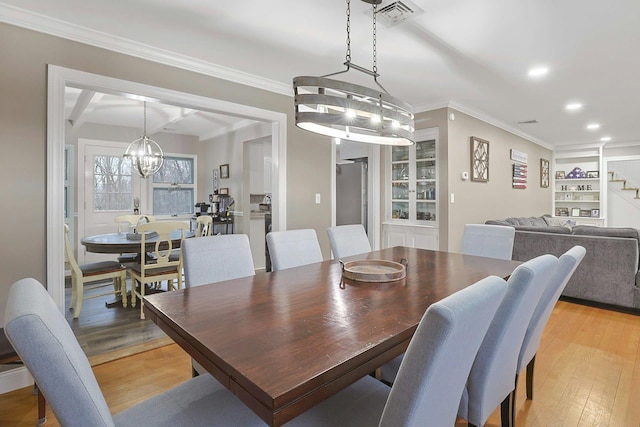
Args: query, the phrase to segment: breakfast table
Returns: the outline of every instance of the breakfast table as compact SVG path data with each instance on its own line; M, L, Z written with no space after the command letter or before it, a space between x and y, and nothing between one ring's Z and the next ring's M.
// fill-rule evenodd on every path
M184 289L169 293L146 296L144 308L146 317L154 322L191 356L267 423L272 426L282 425L326 398L373 371L405 351L426 309L432 304L490 275L507 278L521 262L404 247L394 247L348 258L395 261L406 260L406 277L388 282L375 283L344 279L340 262L332 260L274 272L258 272L255 276Z

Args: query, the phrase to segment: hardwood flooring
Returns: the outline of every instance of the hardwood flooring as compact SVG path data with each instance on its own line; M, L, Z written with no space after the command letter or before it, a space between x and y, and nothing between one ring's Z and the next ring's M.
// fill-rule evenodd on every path
M560 301L557 305L544 332L536 361L534 399L529 401L525 399L523 374L519 384L516 402L516 426L521 427L560 426L604 426L617 427L640 426L640 406L636 403L640 392L640 316ZM190 377L190 359L176 344L167 346L95 366L94 371L111 409L114 413L184 381ZM29 388L0 395L0 426L33 426L36 415L36 399ZM500 426L499 412L495 411L485 426ZM59 426L50 409L48 426ZM466 422L459 420L456 427L466 426Z
M105 302L111 302L115 299L113 295L100 297L84 300L79 319L73 319L74 311L69 309L65 311L65 316L85 353L94 365L168 344L172 342L152 321L139 319L140 308L138 304L134 309L130 304L125 308L119 303L107 309ZM69 307L70 288L66 288L66 307ZM105 292L103 288L99 288L86 294Z

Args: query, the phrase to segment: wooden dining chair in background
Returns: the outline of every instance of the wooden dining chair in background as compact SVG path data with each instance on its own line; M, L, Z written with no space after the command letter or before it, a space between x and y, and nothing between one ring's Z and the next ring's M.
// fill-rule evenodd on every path
M181 232L181 243L184 239L185 231L190 227L187 223L179 221L161 221L141 224L137 227L141 240L141 254L146 254L146 241L147 233L153 233L157 238L151 257L141 256L140 263L128 268L132 280L131 291L131 305L136 308L136 298L140 299L140 318L144 320L143 303L146 285L152 283L160 283L167 280L167 290L180 289L182 285L182 257L178 256L177 261L170 258L174 248L170 234L177 231ZM177 281L177 286L174 286L174 281ZM137 285L139 282L139 290Z
M315 230L311 229L300 229L275 232L270 232L266 235L266 239L271 260L273 271L291 268L323 261L322 253L320 248Z
M68 225L64 223L65 253L65 257L71 268L71 295L69 308L74 310L74 318L80 317L83 299L96 298L111 294L119 295L122 299L123 306L127 307L126 288L126 267L115 261L105 261L94 263L78 265L72 249L70 243L68 235L69 231ZM102 293L96 294L85 295L85 291L108 286L113 286L113 289ZM106 282L110 278L113 284Z
M118 216L114 219L118 227L118 233L134 232L132 228L137 226L141 222L151 222L155 221L155 217L151 215L127 214ZM140 254L136 253L121 253L116 261L128 266L138 263Z
M339 259L364 253L371 252L371 246L364 228L363 224L352 224L350 225L345 225L329 227L327 231L334 259Z
M196 218L196 232L195 236L200 237L211 236L213 233L213 218L208 215L201 215Z

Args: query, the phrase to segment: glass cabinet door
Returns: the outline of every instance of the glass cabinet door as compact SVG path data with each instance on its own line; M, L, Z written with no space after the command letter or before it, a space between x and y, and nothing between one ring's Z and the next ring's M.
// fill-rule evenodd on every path
M436 139L427 139L419 142L412 146L391 147L391 206L390 219L412 221L410 222L436 221L436 184L437 180L436 159Z

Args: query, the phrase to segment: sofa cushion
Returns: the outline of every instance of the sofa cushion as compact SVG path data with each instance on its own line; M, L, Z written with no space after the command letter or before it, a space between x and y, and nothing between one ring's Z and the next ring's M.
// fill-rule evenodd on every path
M639 230L632 228L610 227L602 227L583 225L575 225L572 230L572 234L577 235L603 236L608 237L634 238L640 241L640 235Z
M515 229L521 231L530 231L537 232L552 233L567 234L571 234L571 229L567 227L561 226L514 226Z
M490 220L485 222L485 224L496 225L526 226L543 226L543 227L548 225L543 217L514 217L510 218L506 218L505 220Z

